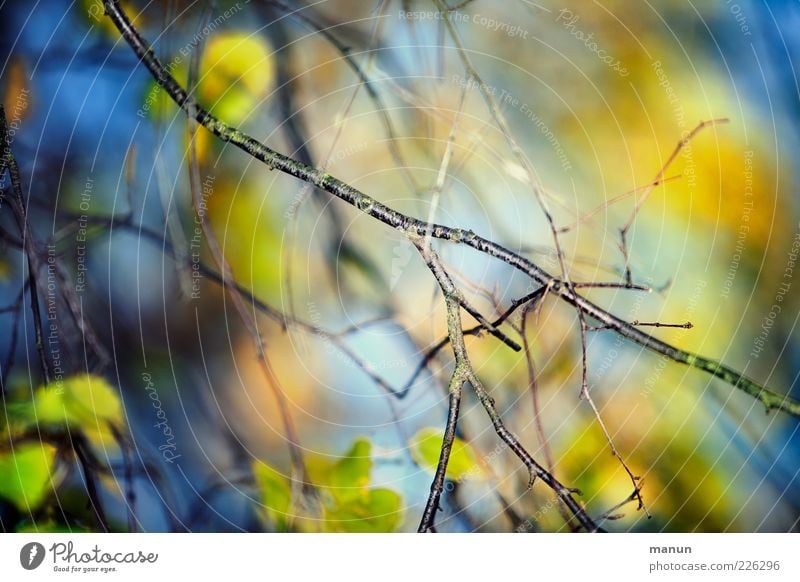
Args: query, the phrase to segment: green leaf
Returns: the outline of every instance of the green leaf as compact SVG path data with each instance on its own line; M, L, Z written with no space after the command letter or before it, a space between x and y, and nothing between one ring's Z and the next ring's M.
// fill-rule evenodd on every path
M371 452L371 443L365 438L355 440L350 450L333 467L330 473L330 486L340 488L359 488L367 486L370 480L370 475L372 467Z
M292 491L288 479L267 464L260 462L254 463L253 470L260 489L267 518L284 532L288 529L307 531L323 529L332 532L392 532L402 523L403 513L402 497L396 492L385 488L370 488L370 476L373 464L371 456L372 445L369 440L363 438L355 440L344 456L333 461L319 455L307 455L306 464L312 481L319 491L323 507L323 515L296 515L291 522L287 519L290 512L302 507L302 503L292 503ZM325 517L320 525L319 517Z
M291 502L291 487L288 479L278 471L269 465L257 460L253 465L253 472L260 490L263 504L270 519L279 531L286 531L289 520L289 509Z
M79 374L68 378L63 381L38 388L34 393L32 401L14 403L7 406L11 429L18 431L23 431L31 428L68 427L82 430L93 444L112 448L116 445L110 425L120 426L124 425L122 405L116 391L101 377L88 374Z
M35 391L32 402L15 403L9 407L9 413L16 428L25 429L45 425L66 425L80 429L103 428L109 423L123 424L122 406L115 390L101 377L88 374L79 374L68 378L59 383L52 383L48 386L42 386Z
M420 430L412 437L410 445L412 458L423 468L434 473L438 464L444 435L443 431L429 427ZM469 445L459 438L455 437L448 464L446 477L454 481L460 481L470 479L484 479L485 474L477 462Z
M344 503L335 506L326 510L324 527L326 531L334 532L375 533L392 532L402 523L402 499L399 494L391 490L382 488L364 490L359 494L350 498Z
M14 503L21 511L26 512L36 509L52 490L51 477L56 451L55 447L49 444L27 443L15 447L13 451L0 454L0 496Z
M397 492L383 488L369 488L372 467L371 450L372 446L369 440L362 438L355 441L347 453L329 468L326 481L320 484L324 492L328 494L328 501L325 506L325 521L323 525L324 531L339 532L389 532L395 530L402 521L402 498Z

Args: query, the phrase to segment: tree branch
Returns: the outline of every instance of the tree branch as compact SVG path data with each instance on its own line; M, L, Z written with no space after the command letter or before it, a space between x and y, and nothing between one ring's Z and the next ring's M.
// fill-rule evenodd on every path
M224 123L200 107L192 107L186 92L160 62L149 45L136 30L117 0L104 0L106 12L127 42L158 83L169 95L177 105L220 139L237 147L267 166L319 187L377 220L401 232L423 236L429 232L431 237L466 245L503 262L523 272L578 309L580 315L593 318L625 338L674 361L699 369L717 377L761 401L767 410L779 409L800 418L800 401L774 392L721 363L678 349L638 329L575 292L567 282L552 275L529 260L510 250L471 231L428 223L396 211L327 173L301 163L272 149L245 133Z

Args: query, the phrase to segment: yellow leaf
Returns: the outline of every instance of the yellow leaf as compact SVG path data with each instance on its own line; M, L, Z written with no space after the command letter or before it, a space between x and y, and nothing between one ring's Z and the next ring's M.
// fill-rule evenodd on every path
M431 427L422 429L415 434L410 443L412 458L422 467L434 473L438 464L443 438L443 432ZM483 478L485 474L478 464L468 444L459 438L455 437L448 464L447 477L452 480L458 481Z
M79 374L66 379L63 384L62 401L70 423L85 428L94 425L102 425L108 423L122 424L122 407L116 392L107 382L104 378L88 374Z
M22 428L47 425L66 426L82 430L87 437L96 445L106 447L115 447L115 441L110 425L120 426L124 425L122 405L116 392L102 377L87 374L78 374L61 381L37 388L32 403L15 407L15 421L22 424Z
M276 300L280 297L281 273L281 242L274 223L274 211L269 200L250 192L247 187L236 190L235 186L224 183L216 183L211 186L203 185L204 193L208 190L208 217L218 242L224 253L236 281L267 301Z
M211 39L205 48L201 62L199 93L202 101L208 105L213 112L226 122L235 125L241 123L251 112L253 108L266 93L270 85L274 72L274 64L271 49L262 37L246 33L225 33Z

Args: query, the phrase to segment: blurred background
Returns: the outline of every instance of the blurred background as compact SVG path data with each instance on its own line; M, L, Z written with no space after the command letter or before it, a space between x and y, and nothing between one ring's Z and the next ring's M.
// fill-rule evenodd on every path
M3 530L252 531L415 531L427 497L447 411L446 386L453 362L447 345L416 375L428 349L446 335L443 301L435 281L406 237L293 178L274 172L187 122L120 37L97 0L2 3L2 96L40 267L37 277L58 401L51 405L40 368L28 289L28 264L8 202L1 206L0 308L5 441L0 449L0 517ZM521 253L552 273L560 273L552 236L530 180L487 106L487 92L531 163L554 219L572 280L622 283L625 265L619 234L639 200L644 200L627 237L632 280L653 290L586 289L586 295L626 320L684 324L651 332L674 345L724 362L782 393L798 395L800 283L795 280L800 242L797 163L800 93L795 65L800 49L800 9L795 1L515 2L451 2L457 45L433 2L323 0L319 2L124 0L122 5L165 65L213 113L277 150L328 172L403 213L474 231ZM633 487L586 400L581 400L581 334L574 310L550 296L525 324L536 381L532 388L526 358L489 335L466 338L470 357L507 423L531 453L567 485L580 488L587 511L611 531L796 531L800 518L800 437L797 418L772 412L728 385L647 352L606 330L588 333L587 361L590 392L621 456L641 481L646 511L630 501ZM440 531L569 531L553 493L539 481L528 491L528 472L501 443L472 391L466 389L456 450L437 523ZM534 287L520 272L459 245L433 243L466 297L492 320ZM13 441L46 422L58 435L86 434L100 468L87 465L61 437L37 436L23 463ZM676 148L701 122L726 118L694 134L660 175ZM220 284L221 256L242 293ZM485 84L483 93L463 64L466 55ZM515 314L504 328L514 338L522 321Z

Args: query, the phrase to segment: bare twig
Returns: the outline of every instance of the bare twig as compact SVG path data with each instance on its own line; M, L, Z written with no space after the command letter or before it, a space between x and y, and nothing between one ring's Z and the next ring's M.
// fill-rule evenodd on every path
M632 284L632 276L629 258L629 248L627 238L629 231L633 224L640 210L656 186L664 182L664 175L679 154L699 132L708 127L727 123L730 121L725 118L720 118L707 121L702 121L691 131L686 136L681 138L667 160L650 183L644 190L640 197L638 198L628 219L624 225L620 230L620 246L624 261L625 269L625 280L627 284Z
M489 86L483 79L473 64L451 19L451 13L443 0L432 0L439 10L444 16L441 20L444 24L454 45L468 77L475 82L478 86L488 109L497 126L505 139L511 152L524 170L535 198L548 223L553 240L561 271L561 275L565 282L568 291L570 287L568 271L566 267L565 258L560 242L559 233L538 177L530 161L516 140Z
M668 328L674 328L691 329L695 326L689 321L682 323L673 323L651 322L640 322L636 319L629 324L633 326L645 327ZM587 331L603 331L613 329L607 326L601 326L591 326L587 327Z
M556 225L533 167L514 137L489 87L478 73L460 39L448 13L443 20L448 30L468 76L476 82L480 89L489 110L513 154L524 169L533 192L550 228L559 264L565 292L571 295L573 300L577 298L569 276L564 254L559 239L559 230ZM586 333L587 328L586 315L583 310L578 309L577 313L580 325L582 360L581 397L588 400L609 440L612 450L630 475L635 485L636 479L614 447L589 393L587 378ZM447 12L444 0L433 0L441 12ZM653 181L658 182L662 176L663 172ZM627 283L632 286L632 282L628 276Z
M636 194L638 192L654 188L658 186L682 178L679 175L663 178L659 178L647 185L639 187L624 193L615 196L582 215L572 224L559 228L559 233L566 233L587 222L597 214L618 202Z
M689 321L682 323L672 323L650 322L641 322L635 319L630 325L639 326L646 326L659 328L661 327L672 328L676 328L691 329L695 326Z

